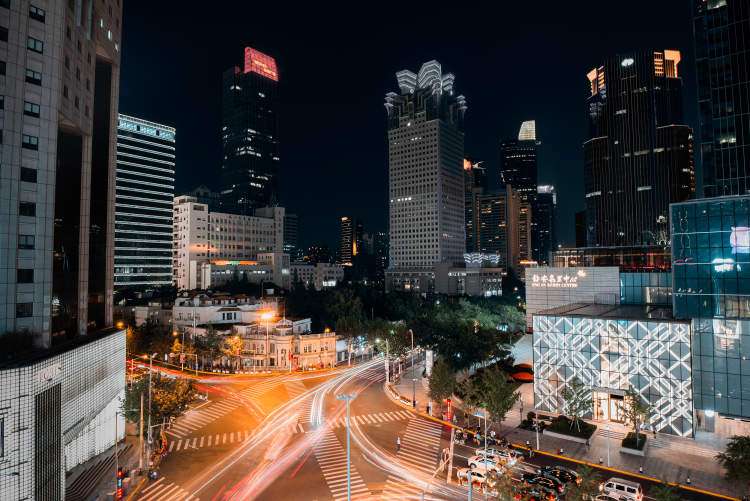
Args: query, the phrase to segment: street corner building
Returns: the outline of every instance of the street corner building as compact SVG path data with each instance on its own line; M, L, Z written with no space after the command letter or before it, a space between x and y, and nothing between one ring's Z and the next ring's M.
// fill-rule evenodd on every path
M658 432L686 436L693 435L693 401L691 379L690 321L672 319L670 309L635 305L611 305L575 303L536 313L533 323L534 337L533 346L535 382L534 386L535 408L558 413L565 406L561 395L575 377L591 389L594 402L593 419L623 422L624 394L630 387L655 408L646 428L655 428Z

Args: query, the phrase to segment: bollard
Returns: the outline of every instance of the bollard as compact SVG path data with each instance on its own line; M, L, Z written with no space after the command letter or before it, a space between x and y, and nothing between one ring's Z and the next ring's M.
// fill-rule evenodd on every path
M599 459L599 464L602 464L603 463L603 459L601 456Z
M688 476L686 480L687 485L690 485L691 484L691 480L689 476Z
M639 466L639 473L643 473L643 469L642 466Z

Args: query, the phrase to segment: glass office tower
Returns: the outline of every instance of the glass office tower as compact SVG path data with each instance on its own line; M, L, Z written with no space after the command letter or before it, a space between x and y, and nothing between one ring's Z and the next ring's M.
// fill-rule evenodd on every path
M713 431L715 413L725 417L750 417L750 195L697 200L671 205L674 317L692 319L693 379L695 407L700 410L702 421L701 427Z
M750 74L747 70L750 65L750 11L746 0L693 0L693 20L698 90L699 133L698 142L704 177L704 192L707 197L715 196L745 194L750 192L750 118Z
M175 173L175 128L120 114L117 129L117 158L116 181L117 204L115 210L115 265L114 284L116 289L131 286L159 286L172 284L173 205Z

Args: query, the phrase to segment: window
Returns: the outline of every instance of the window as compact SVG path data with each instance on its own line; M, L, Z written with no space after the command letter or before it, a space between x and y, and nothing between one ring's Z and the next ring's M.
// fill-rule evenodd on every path
M70 69L70 60L68 56L66 55L64 59L64 64L66 68L66 69Z
M34 150L38 150L38 137L26 135L24 134L22 137L22 147L28 149Z
M74 106L77 108L79 108L79 97L77 96L75 96L74 101Z
M91 53L89 52L87 56L87 60L88 64L91 64L92 60L91 57Z
M24 101L24 114L28 116L36 117L40 117L40 106L37 104Z
M27 318L33 316L33 303L16 303L16 318Z
M64 97L68 98L68 90L67 86L64 85L63 89L63 93Z
M37 170L32 168L25 167L21 167L20 175L21 181L33 183L37 183Z
M44 10L39 8L32 5L29 8L29 16L30 18L38 21L44 23L45 21L45 12Z
M0 418L0 457L4 457L4 418Z
M8 40L8 28L4 27L0 27L0 41L3 41L7 42Z
M5 75L6 73L6 62L4 61L0 61L0 75Z
M89 90L90 90L90 79L86 79L86 89Z
M41 73L33 71L27 68L26 73L26 79L25 77L26 82L38 85L41 85Z
M30 249L34 249L35 245L35 239L34 235L27 235L19 234L18 245L18 249L24 249L28 250Z
M85 116L88 117L89 115L89 108L87 104L85 107Z
M43 53L43 42L40 40L36 39L32 37L28 37L28 43L27 45L28 49L32 50L39 53Z
M24 216L35 217L35 203L29 202L19 202L19 215Z
M34 269L17 269L17 283L33 283L34 279Z
M77 66L76 71L76 76L77 80L81 81L80 80L80 70Z
M10 8L10 0L0 0L0 7ZM2 453L0 453L0 457L2 457Z
M82 50L82 45L80 40L78 40L77 43L77 48L78 52L81 52Z
M66 38L70 40L71 38L71 30L70 26L67 26L66 29Z
M2 95L0 95L0 110L4 109L4 96Z

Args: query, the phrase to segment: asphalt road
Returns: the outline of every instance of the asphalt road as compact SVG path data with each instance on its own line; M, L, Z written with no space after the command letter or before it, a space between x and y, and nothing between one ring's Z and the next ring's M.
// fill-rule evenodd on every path
M336 395L356 393L350 407L351 490L353 499L400 500L430 499L466 499L466 488L446 483L446 471L437 471L443 449L450 448L450 427L415 415L390 400L383 390L384 373L382 358L331 373L319 374L297 374L207 383L201 383L200 388L208 393L208 401L197 402L189 412L177 420L168 434L168 454L161 464L159 480L147 482L134 499L143 501L222 500L256 499L261 500L346 500L347 454L346 405ZM519 470L532 470L539 465L562 464L576 470L579 464L538 454L519 465ZM453 467L466 467L466 459L478 447L455 445ZM688 500L721 499L713 496L683 491L682 498ZM636 478L643 485L647 496L652 484ZM603 480L616 474L602 472Z

